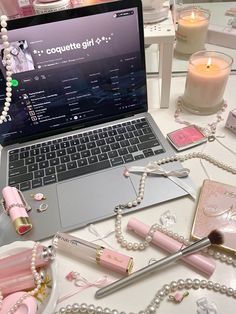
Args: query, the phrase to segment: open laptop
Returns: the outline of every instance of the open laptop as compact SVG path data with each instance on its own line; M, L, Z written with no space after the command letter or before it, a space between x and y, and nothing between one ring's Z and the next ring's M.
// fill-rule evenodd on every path
M3 147L1 156L0 189L7 185L14 186L21 190L32 209L29 214L34 229L22 236L17 235L8 216L3 213L0 218L0 245L17 240L39 240L52 236L58 230L69 231L112 216L116 205L135 199L138 190L140 175L133 174L128 178L123 177L124 170L132 165L146 165L149 161L163 158L175 154L148 113L142 13L141 0L119 1L9 21L8 26L8 33L12 57L13 79L13 95L7 123L0 124L0 141ZM131 210L144 208L156 203L167 201L187 194L182 188L167 178L152 176L147 181L145 196L142 204ZM1 52L2 58L1 91L5 91L4 68L4 56ZM47 198L41 202L34 200L32 195L39 192ZM48 205L48 209L40 213L37 210L42 202ZM169 163L167 169L180 168L179 163ZM1 94L1 108L4 102L4 94Z

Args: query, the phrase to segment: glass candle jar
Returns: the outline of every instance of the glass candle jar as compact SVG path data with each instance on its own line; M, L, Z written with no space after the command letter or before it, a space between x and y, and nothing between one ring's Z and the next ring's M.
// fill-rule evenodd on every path
M44 1L39 0L35 0L33 3L34 9L36 14L41 14L58 11L68 9L72 6L71 5L70 0L62 0L48 1L44 0Z
M231 57L223 53L212 51L200 51L191 55L189 62L184 94L182 98L183 103L183 107L192 112L197 114L204 115L211 114L218 111L221 107L223 103L223 96L226 84L230 73L233 60Z
M190 9L184 9L179 12L178 23L176 34L176 44L175 49L178 53L183 54L191 54L201 50L205 49L205 44L207 33L209 23L210 15L209 11L204 10L196 8Z

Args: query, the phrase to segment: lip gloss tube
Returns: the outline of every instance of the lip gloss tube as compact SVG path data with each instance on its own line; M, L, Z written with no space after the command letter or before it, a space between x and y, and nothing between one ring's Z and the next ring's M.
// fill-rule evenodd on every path
M0 278L4 278L9 276L13 274L16 276L17 274L21 275L21 272L23 272L26 270L30 270L31 266L32 253L32 249L26 249L18 253L14 254L1 258L0 259ZM38 245L36 255L35 262L36 268L46 266L54 259L55 255L55 251L53 247L47 247L40 245Z
M212 275L215 269L216 265L214 261L210 258L202 255L198 253L196 253L183 257L182 260L204 273L208 276ZM183 244L163 233L156 231L153 235L152 243L166 251L170 253L176 252L181 249L185 247ZM147 236L150 229L150 226L142 222L135 218L131 218L128 222L127 229L133 231L137 234L144 238Z
M19 291L26 291L35 288L35 283L34 278L30 269L23 272L18 276L15 276L15 274L13 274L7 277L3 278L0 279L0 289L3 296Z
M84 260L94 262L98 264L114 271L118 272L122 274L127 274L131 273L133 266L133 258L109 249L103 247L79 238L71 236L71 235L64 233L57 232L53 239L52 245L57 249L63 252L68 253L76 257L78 257Z
M17 189L15 187L5 186L7 187L3 188L2 193L4 201L5 209L11 218L12 221L15 229L18 234L22 235L31 230L32 229L32 225L29 219L29 217L26 208L26 204L24 204L22 198L19 193Z

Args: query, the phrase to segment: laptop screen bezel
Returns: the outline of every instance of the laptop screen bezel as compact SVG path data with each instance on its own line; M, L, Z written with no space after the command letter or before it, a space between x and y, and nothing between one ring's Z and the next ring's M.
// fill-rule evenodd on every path
M138 16L138 26L140 34L140 51L142 64L141 65L142 70L146 73L145 58L144 33L143 23L142 8L142 4L141 0L123 0L121 1L116 1L99 4L92 5L61 11L38 15L31 16L8 21L8 25L7 27L9 31L32 26L60 21L94 15L118 10L133 8L137 8ZM51 130L21 137L21 138L12 139L8 140L6 139L2 145L4 146L12 144L25 142L36 139L50 136L81 129L83 128L124 118L143 112L147 112L148 108L147 100L142 107L129 112L122 113L111 118L111 116L97 120L87 122L82 124L74 125L61 128L55 130ZM147 89L147 82L145 76L145 84Z

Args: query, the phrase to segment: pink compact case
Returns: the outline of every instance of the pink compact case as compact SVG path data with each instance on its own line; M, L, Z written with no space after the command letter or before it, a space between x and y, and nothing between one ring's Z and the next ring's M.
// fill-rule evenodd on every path
M203 184L201 189L197 206L193 225L191 234L193 238L197 239L201 239L209 234L212 230L216 229L223 233L224 237L224 244L220 247L232 253L236 254L236 243L235 239L236 229L236 186L229 185L224 183L206 179Z
M207 141L207 137L205 135L197 126L193 125L189 125L189 126L176 130L167 134L167 138L169 141L175 148L178 151L184 150L203 143Z

